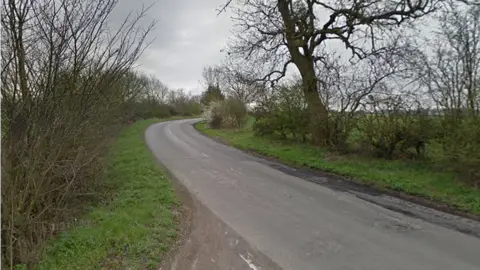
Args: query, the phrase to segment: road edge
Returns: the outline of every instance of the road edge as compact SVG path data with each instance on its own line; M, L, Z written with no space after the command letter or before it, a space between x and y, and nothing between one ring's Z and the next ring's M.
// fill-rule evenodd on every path
M370 196L360 196L354 193L353 194L362 199L383 207L392 211L397 212L448 228L470 235L480 238L480 216L475 215L461 210L444 203L417 196L410 195L404 192L387 189L381 189L372 185L365 184L348 177L299 165L291 164L287 164L280 159L262 154L254 150L238 147L219 137L209 135L201 131L195 126L202 121L200 120L191 124L198 133L221 144L231 147L257 158L259 162L306 181L331 188L368 194ZM419 212L410 210L408 206L399 204L394 202L388 203L383 203L371 198L376 196L387 196L408 203L423 210ZM327 178L331 180L327 185L324 180L318 181L318 178Z
M159 270L167 269L171 267L175 260L179 250L185 243L192 230L193 219L195 212L194 200L192 196L184 185L175 177L171 171L158 160L153 152L148 145L145 135L147 130L154 125L166 122L159 122L152 124L145 129L143 133L143 138L144 144L158 168L162 170L168 178L172 186L175 195L180 203L181 209L179 215L179 235L176 240L175 245L171 247L165 256L165 258L159 266Z
M158 167L166 174L172 185L175 194L180 202L182 209L180 215L180 219L184 221L180 225L180 234L174 246L170 248L164 259L159 267L159 270L176 270L179 263L184 265L186 261L179 261L184 252L186 245L191 244L194 232L196 226L203 226L200 221L199 214L209 217L210 222L214 223L225 231L223 236L231 238L233 237L239 240L235 245L235 249L238 253L240 258L247 264L250 258L254 257L264 265L268 265L270 267L261 269L282 269L267 256L247 242L242 236L217 216L192 194L188 189L155 155L148 145L145 135L148 128L154 125L166 123L171 121L166 122L154 123L145 129L144 134L144 143ZM242 253L248 258L242 257ZM192 263L195 265L196 261ZM247 265L252 269L251 266ZM187 260L192 258L187 258ZM179 269L184 269L180 267Z

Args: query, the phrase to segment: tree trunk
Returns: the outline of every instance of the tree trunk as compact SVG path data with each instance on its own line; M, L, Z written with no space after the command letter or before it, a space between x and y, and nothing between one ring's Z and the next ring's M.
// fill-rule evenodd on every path
M313 47L309 47L308 40L301 37L304 33L298 33L296 29L296 16L290 9L291 1L283 0L278 0L277 5L285 27L285 37L287 41L287 46L291 56L291 59L298 69L302 77L303 89L308 107L311 133L312 135L313 144L318 145L326 145L328 142L328 112L326 107L320 98L317 88L317 80L314 67L313 54L314 52ZM303 52L299 52L301 47Z
M312 136L312 140L313 144L323 146L328 144L328 112L325 106L320 98L317 88L317 80L315 75L312 69L312 72L307 72L307 74L303 74L302 80L303 82L303 89L308 107L310 124L310 128Z

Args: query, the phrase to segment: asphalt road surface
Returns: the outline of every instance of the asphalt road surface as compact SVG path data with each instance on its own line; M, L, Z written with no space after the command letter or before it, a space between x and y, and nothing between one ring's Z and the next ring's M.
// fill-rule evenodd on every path
M480 252L479 223L445 214L393 198L375 195L373 200L371 194L334 188L321 184L329 179L317 179L320 184L307 181L300 176L290 173L268 161L255 157L212 140L197 132L192 125L196 120L181 120L156 124L148 128L145 135L147 143L158 160L187 188L189 192L250 245L283 269L324 269L328 270L353 269L409 269L434 270L447 269L480 270ZM269 267L239 254L239 258L245 261L245 269L269 269ZM404 207L423 213L416 216L408 215L401 211L391 211L396 207ZM389 203L378 203L374 200L385 201ZM389 204L395 207L384 207Z

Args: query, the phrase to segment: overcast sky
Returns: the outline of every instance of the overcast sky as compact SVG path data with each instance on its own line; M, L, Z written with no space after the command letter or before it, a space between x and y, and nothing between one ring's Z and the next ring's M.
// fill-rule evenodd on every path
M172 88L183 88L198 93L202 91L199 83L204 65L220 64L224 54L219 51L225 47L232 25L230 15L225 13L217 16L217 10L226 0L120 0L113 15L113 19L122 18L132 11L138 11L142 5L148 6L154 2L156 2L149 12L143 23L153 20L157 21L156 26L150 37L155 39L140 59L138 63L141 71L155 75L163 82Z
M138 61L138 66L141 71L148 74L153 74L171 88L176 89L180 88L200 94L203 90L200 83L203 66L208 65L220 64L226 55L220 51L225 47L232 28L231 13L223 13L217 16L219 10L228 0L120 0L110 20L114 23L118 24L131 12L135 13L141 9L142 5L149 6L155 2L142 22L146 25L155 19L157 22L156 27L150 34L150 38L154 40ZM344 53L346 52L343 45L330 42L328 48ZM424 29L431 29L432 25L427 20ZM329 18L325 15L319 17ZM350 52L344 55L350 56Z

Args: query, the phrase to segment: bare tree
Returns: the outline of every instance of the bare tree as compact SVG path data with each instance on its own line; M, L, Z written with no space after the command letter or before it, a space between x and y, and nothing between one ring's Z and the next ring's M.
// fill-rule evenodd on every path
M369 101L369 96L384 95L388 96L393 94L392 89L396 88L397 82L393 81L395 76L403 75L408 70L407 66L403 64L401 56L405 53L402 48L398 46L394 46L384 53L378 54L357 62L345 61L339 54L323 52L322 56L324 60L316 65L316 70L322 80L318 87L320 96L323 102L327 107L330 113L328 127L330 137L329 142L331 146L339 150L343 150L347 148L346 141L349 134L355 128L360 118L363 117L359 112ZM388 83L395 86L384 87ZM402 88L401 92L406 94L406 90Z
M458 6L455 2L451 2L447 9L443 10L438 19L439 23L439 30L432 39L427 41L428 48L433 48L433 52L426 51L422 51L423 56L418 57L423 60L414 63L421 74L421 80L428 89L429 93L441 109L445 109L454 114L467 110L474 115L478 115L480 110L480 6Z
M258 96L262 92L264 87L263 84L255 80L254 76L245 72L238 68L233 68L229 65L225 65L221 70L221 88L227 95L235 98L241 101L243 104L247 105L257 100Z
M416 1L402 0L377 1L373 0L347 1L325 1L309 0L299 1L283 0L273 1L248 0L240 2L239 7L233 9L236 15L235 19L238 32L235 41L230 48L230 54L255 61L263 73L259 80L277 81L284 77L290 64L294 65L300 72L303 84L303 90L308 104L312 135L315 144L326 144L328 139L327 121L328 117L327 107L319 96L318 87L318 79L315 72L315 64L323 58L317 53L328 43L337 42L343 45L352 52L353 56L361 59L381 51L383 47L378 37L384 36L386 31L413 19L418 18L435 10L436 0L420 0ZM327 17L325 21L320 20Z
M168 92L167 98L168 103L173 109L175 114L187 116L197 115L201 113L200 102L200 95L195 95L190 92L188 92L183 89L175 89Z
M220 67L216 66L205 66L202 72L203 82L205 88L211 87L215 87L219 88L221 79L221 74L222 72Z
M2 70L1 75L2 119L8 119L7 125L2 126L2 263L14 269L16 263L26 264L30 270L38 260L44 241L56 231L46 224L56 224L67 218L67 214L78 207L76 203L96 181L97 174L101 173L101 155L107 140L119 129L125 102L137 96L136 89L122 83L147 44L145 40L153 24L144 28L138 26L147 9L128 17L115 29L106 26L108 19L118 0L49 0L41 1L19 0L3 0L2 5Z
M166 103L167 101L167 97L170 91L170 90L167 85L161 82L158 78L153 75L151 75L148 79L148 90L149 96L153 98L157 101L161 103Z

